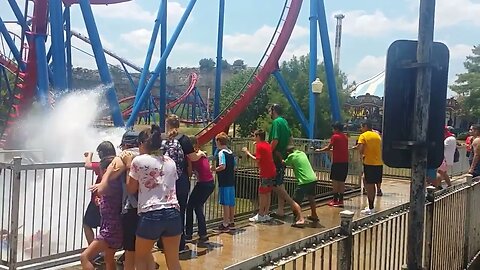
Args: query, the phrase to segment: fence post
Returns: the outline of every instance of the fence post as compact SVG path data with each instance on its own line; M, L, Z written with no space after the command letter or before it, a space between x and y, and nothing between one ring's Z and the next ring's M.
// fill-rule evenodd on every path
M14 157L13 166L12 178L11 211L10 221L9 244L9 260L8 262L10 270L13 270L17 268L18 239L19 217L20 190L21 172L21 157Z
M434 216L434 198L435 200L434 193L436 188L432 186L427 186L427 202L425 216L425 246L424 248L425 252L425 256L424 261L425 269L430 269L432 250L433 228L434 220L433 222Z
M466 209L464 228L464 240L463 245L464 243L463 250L464 254L463 255L463 267L466 268L470 260L469 255L469 235L471 227L471 213L475 213L476 209L475 210L476 205L472 205L472 175L468 174L466 176L466 182L468 186L467 190L465 211Z
M343 210L345 211L340 212L341 222L340 226L341 228L341 234L347 238L338 242L337 270L350 270L352 263L353 238L352 233L353 226L352 219L353 221L354 212L347 210Z

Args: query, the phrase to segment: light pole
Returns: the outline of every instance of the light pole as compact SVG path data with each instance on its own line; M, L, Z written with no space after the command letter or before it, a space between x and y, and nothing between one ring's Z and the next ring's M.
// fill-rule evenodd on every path
M313 106L316 106L316 100L319 94L321 94L323 91L323 87L324 85L322 81L318 78L317 78L312 82L311 86L312 92L314 96L314 99ZM315 122L310 125L313 129L312 133L313 135L313 139L315 139L315 134L316 124ZM316 117L315 118L312 114L310 117L310 121L315 121Z

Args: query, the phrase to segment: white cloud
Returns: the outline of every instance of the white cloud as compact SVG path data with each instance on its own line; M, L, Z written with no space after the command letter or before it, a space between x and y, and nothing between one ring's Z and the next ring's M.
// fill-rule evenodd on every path
M480 16L477 14L480 14L480 3L478 0L475 4L473 0L437 0L436 15L436 25L439 27L446 27L462 23L472 23L477 26L480 25Z
M201 54L207 56L215 54L215 49L212 47L192 42L187 42L183 43L177 44L174 46L174 50L176 50L184 52L188 52L192 54Z
M472 54L473 45L461 44L457 44L449 47L450 51L450 59L455 60L459 60L463 61L467 58L465 57Z
M416 20L409 20L403 17L395 18L391 18L387 16L381 11L377 10L372 13L370 13L364 10L354 10L345 12L339 11L333 12L333 14L343 13L345 16L343 27L343 33L348 35L355 36L369 37L382 35L393 31L416 32L418 24Z
M168 1L167 14L168 12L167 21L167 25L172 26L176 26L186 9L186 8L181 5L180 3L172 1ZM192 21L193 17L190 15L188 19L188 21Z
M366 80L381 72L385 70L386 56L379 56L367 55L357 64L352 72L349 77L349 81L355 81L358 83L362 81Z
M120 34L121 39L134 46L138 48L146 48L148 45L150 41L152 33L152 31L144 28L140 28L129 32Z
M103 18L120 19L124 19L140 21L144 21L153 22L157 16L154 13L143 9L141 6L134 1L127 2L109 5L98 5L92 6L96 17Z
M309 52L309 46L308 44L296 45L289 43L286 48L284 52L281 57L280 62L286 61L290 60L294 56L298 57L300 56L307 55Z

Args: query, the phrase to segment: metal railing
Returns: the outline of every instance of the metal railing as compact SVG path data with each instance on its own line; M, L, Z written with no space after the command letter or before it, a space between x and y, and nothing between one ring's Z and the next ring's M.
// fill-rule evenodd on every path
M457 146L459 153L459 161L454 163L453 165L449 166L448 171L449 176L459 176L467 173L470 166L469 163L468 158L466 155L466 146ZM406 168L395 168L389 167L385 165L383 172L384 176L397 178L401 178L410 179L411 177L411 170Z
M93 172L85 169L83 163L53 163L31 164L31 161L25 163L25 158L17 157L11 162L0 163L0 178L2 182L0 193L2 203L0 209L2 216L1 224L2 240L0 244L0 265L11 269L37 267L40 263L43 267L48 266L59 265L78 260L78 256L83 250L87 244L83 234L83 216L91 197L88 187L92 185L96 177ZM236 217L242 218L252 214L257 210L258 171L255 161L240 157L236 174ZM329 159L323 154L313 152L309 140L295 140L296 145L299 149L307 151L318 178L316 189L317 200L325 199L332 195L332 189L329 177ZM207 202L204 209L207 222L211 227L222 219L222 208L218 202L218 185ZM356 162L352 162L346 187L346 193L358 192L360 188L360 171ZM296 181L291 170L287 170L285 181L286 190L292 195L296 185ZM234 140L231 148L240 156L242 146L253 146L250 140ZM275 207L276 199L271 203ZM12 152L7 155L16 154Z
M359 270L380 269L405 269L407 244L409 203L405 203L387 210L353 221L354 213L349 210L340 212L341 220L340 226L297 241L225 268L227 270L268 269L296 269L300 270L315 269ZM480 202L480 178L473 181L471 177L467 177L467 182L435 193L435 187L428 187L425 222L425 234L424 245L424 261L425 269L434 270L478 269L480 254L480 215L476 209Z

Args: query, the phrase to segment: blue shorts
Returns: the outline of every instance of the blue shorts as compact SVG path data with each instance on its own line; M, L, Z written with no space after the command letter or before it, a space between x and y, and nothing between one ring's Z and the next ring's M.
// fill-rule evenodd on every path
M282 163L277 163L275 164L276 170L276 175L275 179L274 186L281 186L283 183L284 185L285 167Z
M163 237L170 237L180 235L182 234L182 222L180 214L180 211L174 208L168 208L166 209L157 210L144 213L140 213L136 234L138 238L139 237L150 240L157 240Z
M231 207L235 206L235 187L231 186L227 187L219 187L219 204L222 205L227 206L231 206Z

